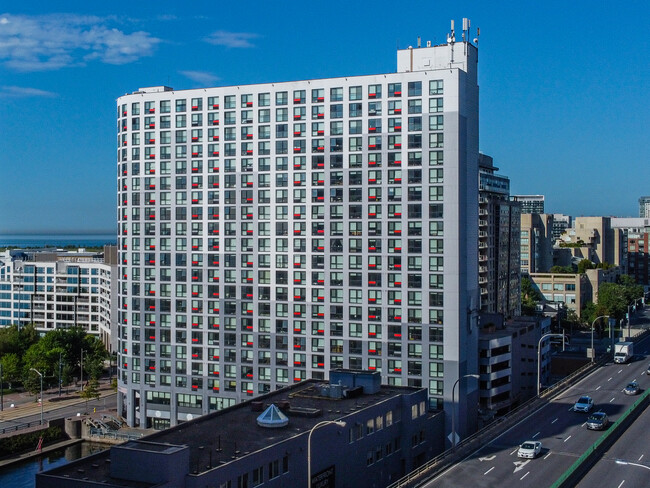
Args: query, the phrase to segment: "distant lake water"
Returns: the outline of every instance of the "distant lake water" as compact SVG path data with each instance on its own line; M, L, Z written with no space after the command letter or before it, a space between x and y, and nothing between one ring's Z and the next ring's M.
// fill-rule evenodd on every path
M4 234L0 236L0 248L10 246L24 248L39 247L37 248L50 247L61 248L67 246L84 247L100 247L107 244L116 244L117 240L116 234L62 234L58 235L36 234Z

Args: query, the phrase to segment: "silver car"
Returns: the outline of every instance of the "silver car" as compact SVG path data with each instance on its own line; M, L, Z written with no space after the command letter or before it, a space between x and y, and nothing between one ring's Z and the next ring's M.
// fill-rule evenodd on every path
M578 399L574 406L573 410L577 412L590 412L594 406L593 399L589 396L583 396Z
M624 389L624 393L627 395L635 395L639 393L640 389L638 382L634 381L629 383L628 384Z
M521 444L517 452L517 456L520 458L524 458L533 459L541 453L542 443L538 441L529 440Z

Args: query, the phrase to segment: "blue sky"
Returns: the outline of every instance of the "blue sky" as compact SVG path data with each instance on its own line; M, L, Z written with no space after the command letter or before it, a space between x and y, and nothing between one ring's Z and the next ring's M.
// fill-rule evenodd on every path
M479 26L480 150L492 156L501 173L510 176L513 194L545 194L547 212L581 215L638 216L638 196L650 194L649 127L650 49L646 26L650 25L650 2L644 1L475 1L273 2L133 1L85 2L24 1L0 13L0 233L31 231L54 232L115 230L116 146L115 98L140 87L166 84L177 89L389 72L395 71L396 48L416 44L417 35L434 43L444 42L452 17L460 27L462 17L470 17L473 33Z

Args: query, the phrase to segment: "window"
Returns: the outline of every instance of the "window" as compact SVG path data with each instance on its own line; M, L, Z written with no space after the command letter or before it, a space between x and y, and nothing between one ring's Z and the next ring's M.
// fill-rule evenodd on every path
M330 91L330 101L342 101L343 99L343 88L338 87L336 88L331 88Z
M362 87L360 86L354 86L349 88L349 100L353 101L354 100L361 100L362 98Z
M443 110L443 98L431 98L429 101L429 112L431 113L442 112Z
M434 95L443 94L443 80L431 80L429 83L429 95Z
M421 96L422 94L422 82L420 81L416 81L414 82L408 82L408 95L409 97L416 96Z

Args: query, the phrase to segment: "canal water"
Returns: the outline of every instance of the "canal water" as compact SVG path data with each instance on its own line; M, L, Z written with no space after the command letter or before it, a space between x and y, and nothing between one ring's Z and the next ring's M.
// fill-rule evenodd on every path
M110 448L110 445L86 442L82 442L57 451L53 451L36 458L32 458L23 462L0 469L0 487L5 488L34 488L35 484L35 475L40 472L64 465L75 460Z

